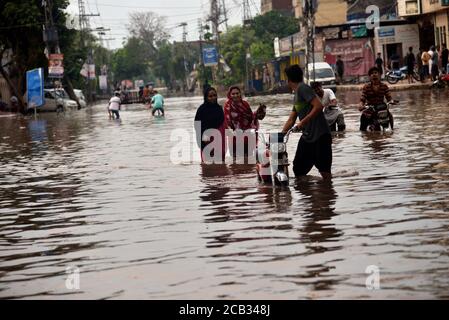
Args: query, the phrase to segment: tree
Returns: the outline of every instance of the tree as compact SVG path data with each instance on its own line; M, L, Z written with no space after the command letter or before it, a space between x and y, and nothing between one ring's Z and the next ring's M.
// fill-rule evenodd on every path
M221 38L220 45L220 51L232 70L231 74L226 76L223 81L225 85L230 85L242 82L245 76L246 68L246 51L248 46L247 44L254 42L255 38L254 30L246 30L241 26L231 26L228 30Z
M136 38L141 40L145 48L146 52L145 57L149 59L153 58L157 52L157 49L160 44L169 39L169 34L165 27L166 23L166 18L160 16L155 13L151 12L135 12L130 14L130 23L127 27L132 37Z
M43 40L43 36L42 27L45 23L45 15L42 0L24 0L20 1L4 0L0 2L0 37L0 51L8 49L12 50L13 54L13 58L11 62L8 66L8 72L3 75L11 79L12 86L19 98L22 97L26 89L26 71L32 69L42 67L47 71L48 61L45 55L45 44ZM73 83L76 87L82 87L84 80L79 73L84 62L87 56L87 49L79 47L80 39L80 33L78 30L67 28L66 23L68 16L65 10L69 4L69 0L52 0L52 17L59 36L59 47L64 56L65 81ZM84 36L93 44L97 39L90 33ZM1 71L5 71L2 66L0 66Z
M222 54L232 70L232 74L225 77L223 84L227 85L244 82L246 70L246 54L249 47L251 58L248 62L251 68L262 65L270 61L274 55L274 39L277 37L282 38L293 34L299 32L299 20L292 17L287 17L276 11L272 11L263 15L259 15L253 20L249 26L235 26L228 29L227 33L221 37L220 46L221 55Z
M263 15L256 16L252 22L251 27L254 31L257 36L261 41L273 44L273 40L277 37L281 38L286 37L295 33L299 32L299 20L293 17L285 16L279 12L275 11L271 11Z
M148 64L145 57L145 47L142 41L138 38L132 37L127 42L123 48L117 50L114 54L112 58L112 66L113 70L116 80L134 79L141 78L148 78L149 74L148 69Z

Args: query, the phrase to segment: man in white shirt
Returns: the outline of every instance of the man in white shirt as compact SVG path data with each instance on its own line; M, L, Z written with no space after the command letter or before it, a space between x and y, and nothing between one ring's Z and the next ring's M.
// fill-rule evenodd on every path
M320 100L323 107L323 111L326 119L332 132L337 131L345 131L346 127L343 114L341 110L337 105L338 101L334 93L331 89L323 89L321 82L312 82L312 87Z
M116 116L116 119L120 119L119 110L120 110L121 102L120 96L120 92L116 91L115 94L115 96L110 99L108 109L112 114Z

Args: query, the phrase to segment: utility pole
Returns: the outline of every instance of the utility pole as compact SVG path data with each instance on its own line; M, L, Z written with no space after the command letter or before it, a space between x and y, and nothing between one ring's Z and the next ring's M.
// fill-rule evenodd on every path
M245 30L244 32L244 38L245 48L247 48L245 54L245 74L246 72L245 81L245 89L246 87L250 93L253 90L252 79L249 60L250 58L250 53L249 48L250 46L248 42L247 32ZM243 0L243 28L246 29L247 26L251 24L252 16L250 8L249 0Z
M89 17L100 16L99 14L86 14L84 0L78 0L79 11L79 15L80 33L81 48L86 48L86 41L85 37L86 33L90 31L90 24ZM92 82L89 78L89 71L88 76L86 82L88 101L91 102L93 101ZM87 46L88 51L87 60L87 65L93 64L93 50L90 41L88 41L89 43Z
M222 0L221 3L221 7L220 12L222 13L224 20L226 31L228 30L228 18L227 13L225 0Z
M207 73L206 69L204 65L203 54L203 47L204 31L204 27L201 19L198 19L199 42L200 50L200 55L199 59L201 68L198 68L198 82L200 85L200 91L202 87L202 85L200 79L200 71L201 69L203 73L204 72L205 81L207 84L208 80Z
M315 69L315 14L317 10L318 6L318 0L303 0L303 7L304 27L306 31L307 40L306 53L306 70L307 78L315 82L316 78ZM312 63L312 70L309 70L309 63ZM312 72L312 78L310 75Z
M183 28L183 61L185 73L184 78L184 87L183 85L184 92L185 94L185 90L188 85L188 70L186 57L187 49L187 34L188 36L187 28L188 24L185 22L184 22L179 25L179 26Z
M218 63L217 68L215 74L215 78L217 82L220 82L220 69L221 71L220 62L219 35L220 13L218 1L220 0L210 0L211 9L210 13L210 17L209 20L211 21L212 25L212 32L214 36L216 51L217 49L218 59Z

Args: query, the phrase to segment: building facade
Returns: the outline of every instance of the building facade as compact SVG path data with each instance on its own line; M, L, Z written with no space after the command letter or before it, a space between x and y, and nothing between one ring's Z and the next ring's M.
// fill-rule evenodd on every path
M436 45L436 46L449 43L449 0L398 0L398 12L400 17L416 22L419 26L420 38L420 46L424 49L428 50L432 45Z
M315 17L315 22L317 27L326 26L338 25L346 23L347 14L348 6L346 1L336 0L319 0L318 10ZM302 6L303 0L292 0L293 8L295 13L295 17L300 19L303 15L302 10Z
M263 14L267 13L271 11L277 11L287 15L293 15L294 13L293 4L292 0L261 0L261 13Z

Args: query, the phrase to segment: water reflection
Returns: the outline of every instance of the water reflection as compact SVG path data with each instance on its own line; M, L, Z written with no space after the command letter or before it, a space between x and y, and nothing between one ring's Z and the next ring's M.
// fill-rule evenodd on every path
M337 229L335 224L331 220L338 215L334 212L338 196L334 188L332 181L327 181L308 178L303 178L296 181L294 188L300 195L300 205L303 211L304 224L299 228L301 241L309 251L309 254L325 254L326 252L339 250L342 248L338 244L339 238L343 236L343 231ZM326 279L325 274L329 273L333 268L325 264L306 266L306 273L300 276L305 279L310 278L318 279L313 284L315 290L329 290L338 282L333 279Z
M204 186L200 194L201 203L200 208L212 209L212 213L207 214L207 222L223 222L229 220L229 214L228 210L230 205L227 201L227 196L231 189L232 188L222 185L225 180L231 173L227 165L223 164L201 164L201 172L202 182Z
M359 102L359 94L341 94L348 130L334 137L334 177L332 185L323 184L316 169L309 180L292 182L290 188L278 188L258 183L254 166L228 165L171 164L169 157L173 145L168 142L173 128L191 128L194 115L203 97L188 99L167 99L167 118L154 120L143 106L131 106L121 113L122 125L109 121L104 105L64 115L42 114L36 118L0 118L0 298L63 298L68 292L64 285L66 266L75 265L83 269L82 291L74 294L74 298L219 298L246 299L361 298L424 298L447 297L449 273L448 209L449 175L449 114L446 110L449 92L418 92L396 93L401 104L391 109L397 120L395 133L364 135L358 131L360 114L354 105ZM257 102L269 104L268 114L262 125L267 131L280 129L291 111L292 95L257 97ZM379 265L388 288L375 294L365 290L365 267L372 264ZM290 156L294 154L299 135L293 135L288 146Z

